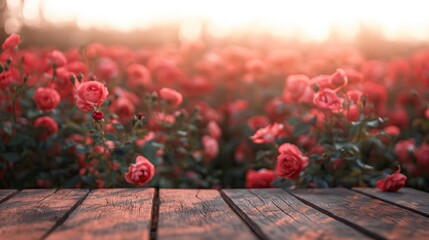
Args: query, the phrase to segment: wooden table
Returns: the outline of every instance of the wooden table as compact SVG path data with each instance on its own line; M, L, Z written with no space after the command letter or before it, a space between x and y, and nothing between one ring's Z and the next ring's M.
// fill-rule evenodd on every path
M145 188L141 189L115 189L89 190L82 189L12 190L0 190L0 239L179 239L358 239L429 239L429 194L409 188L402 189L397 193L383 193L375 189L363 188L347 189L343 188L331 189L309 189L286 191L279 189L241 189L223 190L157 189Z

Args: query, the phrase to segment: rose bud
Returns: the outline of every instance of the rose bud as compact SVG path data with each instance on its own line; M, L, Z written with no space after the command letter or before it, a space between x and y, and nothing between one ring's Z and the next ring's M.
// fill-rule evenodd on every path
M17 34L13 33L3 42L2 47L2 49L6 50L7 49L14 49L18 44L20 40L20 36Z
M94 111L92 114L92 118L96 121L100 121L104 119L104 115L103 112L99 111Z

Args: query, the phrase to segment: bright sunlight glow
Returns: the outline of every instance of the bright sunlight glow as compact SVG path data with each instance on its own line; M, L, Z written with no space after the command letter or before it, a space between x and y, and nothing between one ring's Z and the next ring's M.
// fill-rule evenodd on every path
M218 0L214 1L192 0L81 0L27 0L23 1L7 0L9 12L9 18L5 20L5 31L10 32L18 31L22 25L37 27L44 23L55 25L74 24L83 29L89 29L93 28L117 30L125 32L142 29L147 29L156 24L173 23L180 23L179 38L186 40L194 40L200 37L203 24L207 24L207 32L215 37L224 37L233 32L267 32L277 36L301 38L305 40L320 41L326 40L333 29L344 38L352 38L358 33L360 24L374 26L380 29L387 39L403 39L424 40L429 38L429 15L427 11L429 2L421 0L382 1L366 0L355 1L333 0L296 0L292 1L270 0Z

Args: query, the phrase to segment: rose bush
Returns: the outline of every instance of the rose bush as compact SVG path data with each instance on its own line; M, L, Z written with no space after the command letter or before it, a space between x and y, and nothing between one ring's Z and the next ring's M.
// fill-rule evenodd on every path
M192 188L247 187L253 188L268 187L294 188L299 187L378 186L385 191L393 191L405 185L429 190L429 112L428 71L429 51L422 49L399 58L368 59L357 51L322 48L310 51L262 46L248 48L244 46L210 45L200 42L191 48L187 45L137 49L132 50L122 46L106 46L95 43L63 51L53 49L19 48L20 36L13 34L3 41L0 60L0 188L64 187L93 188L143 186ZM403 170L392 173L399 166Z

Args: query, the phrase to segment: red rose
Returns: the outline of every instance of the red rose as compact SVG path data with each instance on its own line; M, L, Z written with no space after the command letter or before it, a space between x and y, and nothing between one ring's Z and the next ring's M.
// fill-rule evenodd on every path
M207 126L207 129L210 136L216 139L219 139L222 135L222 131L218 124L214 121L210 121Z
M415 151L415 155L417 162L417 164L422 171L424 171L424 173L428 173L426 172L429 171L429 145L427 144L423 144Z
M0 90L4 90L8 88L13 81L13 77L10 71L4 71L0 73Z
M281 124L275 123L260 129L256 131L254 135L249 138L253 141L253 142L258 144L269 143L274 142L276 138L281 132L281 130L285 127Z
M341 110L344 99L338 97L335 91L327 88L321 90L314 95L313 102L317 107L324 109L328 109L334 112L337 112Z
M14 49L18 44L20 40L20 36L17 34L13 33L7 38L6 38L2 45L2 49L6 50L7 49Z
M46 111L50 111L56 108L60 101L60 96L56 90L51 88L38 88L35 93L34 98L35 101L38 109L41 110Z
M264 116L259 115L257 116L251 117L247 122L247 123L251 129L255 131L260 128L266 127L270 123L268 119Z
M174 89L166 88L162 88L159 92L161 98L169 103L174 106L177 106L181 104L183 100L183 98L181 94L175 90Z
M136 163L129 166L128 172L125 174L125 178L128 183L133 184L139 186L143 186L149 182L153 177L155 173L155 168L154 166L149 160L142 156L138 156L136 159Z
M128 99L124 98L117 98L112 104L109 109L110 111L114 113L118 116L118 120L123 124L125 124L129 122L134 115L135 111L135 107L134 106Z
M392 174L388 176L383 180L378 180L376 184L377 186L381 191L396 192L401 188L404 187L406 182L407 178L406 176L400 173L400 167L398 167L398 169Z
M425 111L425 115L426 119L429 119L429 109L428 107Z
M278 150L280 154L277 158L276 171L277 176L282 176L288 179L296 179L304 168L308 166L308 157L304 156L302 152L300 151L298 147L292 144L284 143L286 144L281 145Z
M83 82L77 89L75 93L76 103L76 105L83 111L88 111L92 110L96 106L101 106L102 104L106 99L108 94L108 90L102 83L95 81L89 81L87 82Z
M213 138L207 135L204 135L202 138L202 142L205 154L209 160L213 159L214 158L218 155L219 149L218 142Z
M389 121L388 121L390 125L395 125L403 129L408 127L409 123L408 112L403 108L396 108L393 113L391 113L389 117Z
M41 140L45 140L50 136L56 134L58 131L58 125L56 121L50 117L46 116L42 116L44 117L40 117L35 120L34 126L37 127L43 128L43 132L42 130L38 135L38 136Z
M253 170L251 170L247 171L246 176L246 180L245 187L248 188L271 188L272 186L272 182L274 181L275 177L274 171L265 169L261 169L257 171Z

